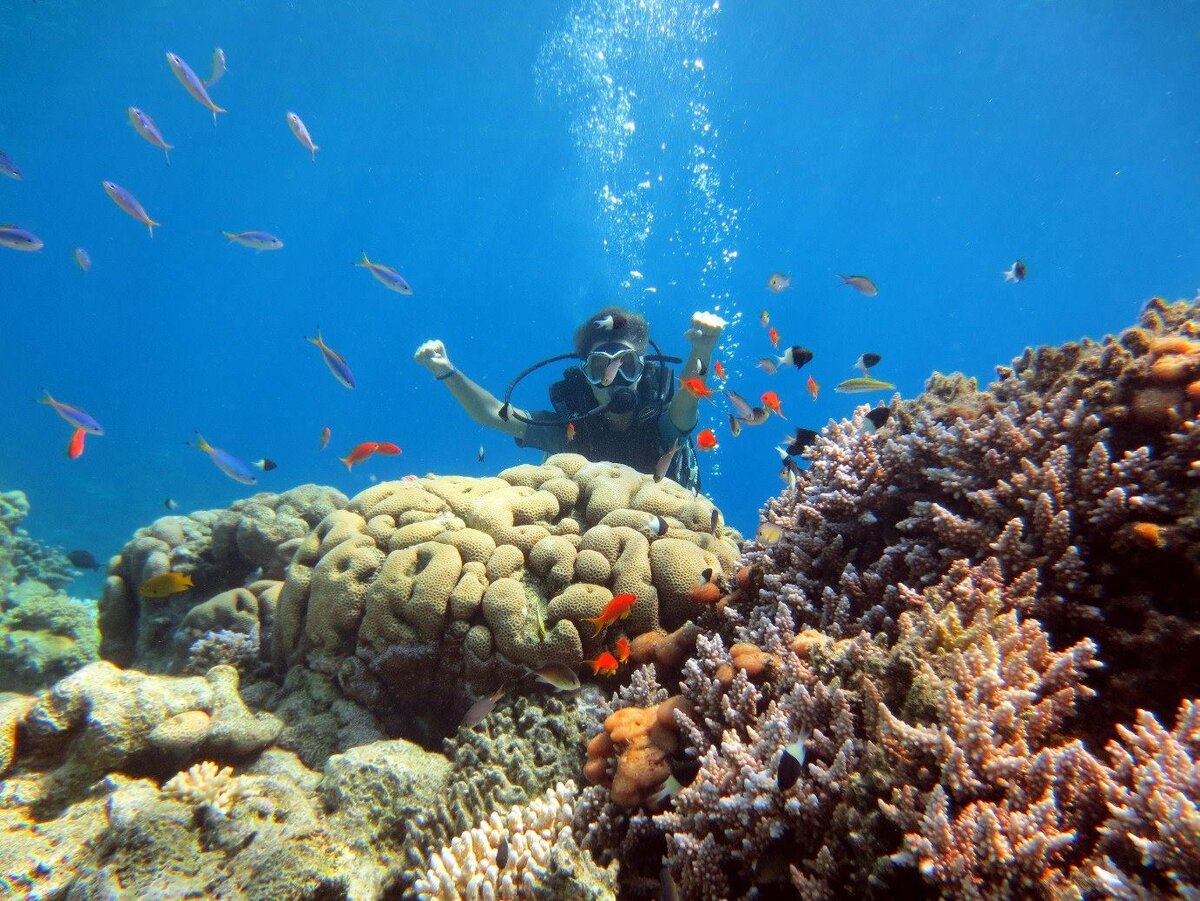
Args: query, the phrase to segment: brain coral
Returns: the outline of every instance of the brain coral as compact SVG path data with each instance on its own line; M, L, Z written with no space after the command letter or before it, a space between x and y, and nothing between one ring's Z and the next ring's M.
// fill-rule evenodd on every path
M445 690L446 675L477 690L514 675L513 664L534 667L551 662L578 667L616 637L676 628L695 611L687 593L703 569L732 574L740 535L724 526L712 531L714 504L669 481L658 483L624 465L589 462L576 454L559 454L539 466L521 465L489 478L434 476L375 485L329 515L303 540L288 568L276 615L272 654L278 670L298 663L335 675L346 692L378 712L422 699L422 684ZM614 595L627 591L638 596L629 618L600 636L586 619L597 616ZM650 526L655 516L663 517L668 529L661 537Z

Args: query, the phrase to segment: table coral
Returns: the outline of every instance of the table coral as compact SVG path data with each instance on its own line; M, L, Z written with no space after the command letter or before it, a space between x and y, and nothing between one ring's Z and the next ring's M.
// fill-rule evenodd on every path
M540 466L522 465L488 478L432 477L374 485L328 516L301 541L279 597L271 657L279 671L298 663L336 676L346 693L377 712L415 705L428 717L427 691L445 692L447 684L463 686L459 698L443 716L460 716L473 698L526 666L534 668L551 662L578 668L616 637L679 627L697 608L687 595L701 569L732 573L740 536L728 527L711 534L713 504L669 482L660 482L619 464L591 463L576 455L560 454ZM625 592L638 596L628 618L598 637L590 622L615 595ZM668 533L660 538L649 527L654 515L666 518Z

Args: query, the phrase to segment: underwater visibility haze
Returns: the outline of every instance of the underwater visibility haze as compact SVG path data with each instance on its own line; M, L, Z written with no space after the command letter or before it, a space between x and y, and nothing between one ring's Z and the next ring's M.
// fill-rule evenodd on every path
M719 509L720 526L760 540L758 549L719 548L718 514L670 526L689 533L723 597L763 587L733 573L801 544L781 451L799 429L823 430L839 447L857 447L869 431L859 405L886 405L915 434L913 402L932 374L962 372L984 388L1024 349L1121 333L1153 298L1200 294L1200 3L745 1L745 0L533 0L517 3L97 3L7 0L0 20L0 305L7 375L0 380L0 490L19 490L29 499L22 525L37 542L87 555L72 557L79 572L66 589L93 606L109 577L130 578L122 564L105 572L136 531L167 514L222 508L262 490L276 494L306 484L330 486L305 509L338 510L348 497L410 475L487 477L522 463L540 464L542 454L475 423L413 354L428 339L440 339L457 368L498 397L522 368L571 349L575 328L613 304L644 315L666 355L689 355L685 332L701 312L725 323L704 379L713 396L699 400L700 493ZM608 640L678 623L675 609L641 620L589 608L580 660L547 656L541 681L562 688L574 675L546 669L553 663L603 678L610 662L624 674L623 650ZM760 875L741 872L704 894L700 847L681 842L667 855L688 898L743 893ZM837 692L805 708L813 755L832 768L839 742L817 713L842 710ZM832 464L833 448L791 456L791 484L818 486L853 455ZM332 654L343 689L379 717L384 734L403 734L432 748L436 731L398 726L348 685L345 641ZM552 364L519 383L513 403L544 410L549 386L569 363ZM454 697L482 718L510 700L472 671L469 689ZM121 665L139 666L154 654L112 634L111 610L99 653ZM758 618L742 640L801 653L773 613ZM1191 419L1192 386L1153 400L1175 411L1137 421L1150 429ZM1119 851L1097 845L1087 885L1116 892ZM1046 616L1056 651L1095 635L1077 619ZM140 593L168 605L193 588L177 572ZM821 541L844 542L886 509L866 506ZM270 664L294 665L316 645L276 637ZM849 623L896 637L899 618L854 611ZM1196 335L1194 313L1187 324L1170 311L1144 328ZM778 740L766 782L789 746L804 773L804 739ZM910 575L916 592L958 572L933 566ZM768 411L760 425L737 411L720 388ZM1131 722L1144 699L1123 694L1112 722ZM795 345L811 352L811 361L763 367ZM263 557L237 576L283 579ZM517 664L535 670L543 660L495 642ZM699 814L661 813L683 835ZM966 422L1004 405L953 407ZM551 622L537 622L541 642L566 641ZM575 801L550 793L548 823ZM667 692L624 696L630 704L666 703ZM896 834L914 832L912 816L889 813ZM1137 433L1120 450L1167 446ZM1079 732L1096 755L1110 731ZM621 897L650 897L651 890L621 881ZM440 842L473 824L448 817ZM913 860L937 858L936 849L906 846ZM804 872L846 890L827 868ZM149 642L146 613L128 631ZM1099 379L1116 365L1108 357L1086 377ZM326 755L297 753L318 772ZM624 808L651 803L631 788ZM202 672L159 660L160 672ZM397 885L426 887L411 870Z

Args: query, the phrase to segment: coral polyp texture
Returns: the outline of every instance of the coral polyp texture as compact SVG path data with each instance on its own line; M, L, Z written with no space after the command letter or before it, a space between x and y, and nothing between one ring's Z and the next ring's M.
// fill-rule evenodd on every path
M1199 436L1200 315L1196 302L1149 302L1138 326L1115 337L1026 352L985 392L962 378L933 377L921 398L891 402L889 423L872 429L862 408L848 421L831 423L807 454L812 468L763 512L783 529L779 541L747 551L747 573L725 605L729 624L699 638L673 711L682 746L664 761L677 773L686 759L700 765L689 785L664 783L671 797L664 810L651 801L630 812L609 786L630 741L594 741L591 749L610 758L587 765L595 784L581 792L575 827L602 862L619 857L625 888L652 877L661 865L655 847L686 898L741 898L782 888L801 897L1189 897L1200 891L1199 770L1200 610L1195 605ZM646 667L613 700L617 712L659 705L669 693Z
M300 544L287 571L275 621L273 659L279 671L297 663L335 676L343 690L372 710L385 712L414 703L428 713L428 691L444 697L461 683L470 697L527 668L554 663L577 668L623 634L630 636L675 629L698 610L688 593L702 570L730 574L739 552L737 532L712 523L719 518L710 500L618 464L590 463L579 455L558 454L541 465L516 466L490 478L437 476L375 485L324 519ZM637 596L627 618L605 630L590 623L616 595L625 593Z

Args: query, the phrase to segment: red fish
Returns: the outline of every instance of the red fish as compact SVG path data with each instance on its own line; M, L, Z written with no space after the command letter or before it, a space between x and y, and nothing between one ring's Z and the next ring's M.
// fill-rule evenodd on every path
M703 451L715 450L718 446L718 441L715 432L712 428L706 428L696 435L696 443L698 448Z
M712 399L712 391L701 378L695 377L680 380L682 387L697 398Z
M617 671L620 664L610 651L605 650L592 660L584 661L592 667L594 675L614 675Z
M768 336L774 348L778 348L780 343L780 335L775 327L771 327L768 332Z
M379 445L377 442L363 442L358 445L345 457L339 459L347 466L347 470L351 470L353 465L367 459L378 451Z
M615 650L617 659L620 663L624 663L628 661L630 653L630 644L626 636L622 635L617 641L615 645Z
M67 448L67 456L72 460L76 459L84 453L85 439L87 433L86 429L81 427L76 429L73 433Z
M396 444L389 442L382 442L377 444L375 449L375 453L390 456L402 454L402 449Z
M566 439L569 443L574 440L576 435L576 425L572 422L567 424L566 429Z
M596 629L593 637L600 635L607 627L617 620L627 618L633 605L637 599L636 595L631 593L624 593L615 596L606 605L598 616L593 618L586 618L586 621L593 623Z
M724 381L726 378L726 370L722 363L718 360L713 362L713 369L718 379Z
M767 391L762 394L760 398L765 408L781 418L786 419L781 410L781 402L775 391Z
M323 451L328 446L331 436L331 430L328 426L323 428L320 439L320 447Z
M813 377L809 376L806 384L812 400L816 401L819 393L819 385Z

